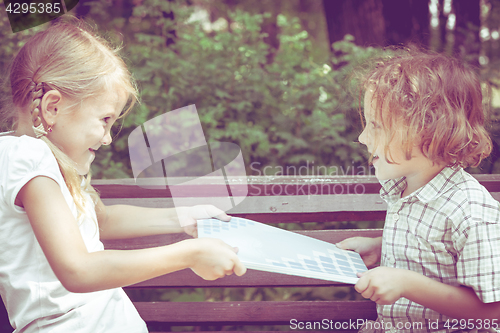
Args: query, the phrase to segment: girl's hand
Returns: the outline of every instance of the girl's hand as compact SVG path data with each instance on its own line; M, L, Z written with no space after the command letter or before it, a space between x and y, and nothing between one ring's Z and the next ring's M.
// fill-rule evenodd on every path
M408 280L409 274L416 273L407 270L387 267L378 267L363 273L358 273L359 279L354 288L365 298L370 299L378 304L384 305L388 305L392 304L402 297L404 297L404 294L408 286Z
M367 267L371 267L380 261L381 255L381 249L382 241L381 237L376 238L364 237L353 237L344 240L336 244L336 246L342 249L347 250L352 250L360 254L364 262Z
M214 280L234 273L239 276L243 275L246 271L246 267L241 262L236 254L238 249L230 246L219 239L207 238L201 238L203 239L189 240L195 248L194 249L194 254L192 258L192 263L189 267L199 276L206 280Z
M182 207L176 208L177 213L179 218L179 222L184 231L189 235L197 239L197 220L200 219L216 218L222 221L228 222L232 218L223 211L219 209L212 205L196 205L198 206L186 207Z

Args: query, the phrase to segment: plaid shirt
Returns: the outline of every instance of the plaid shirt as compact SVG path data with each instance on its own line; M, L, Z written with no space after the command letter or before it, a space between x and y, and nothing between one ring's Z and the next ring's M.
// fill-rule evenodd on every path
M452 168L446 167L427 184L408 196L400 198L406 186L405 178L382 182L381 197L389 204L383 233L381 265L391 267L415 271L440 282L455 286L463 285L473 288L479 298L486 303L500 301L500 205L477 180L460 168ZM445 327L446 322L451 327L458 322L404 298L391 305L377 305L378 323L384 323L383 328L392 327L392 332L450 332L459 331L461 325L455 325L455 330ZM385 330L367 330L381 332ZM438 330L434 329L439 322Z

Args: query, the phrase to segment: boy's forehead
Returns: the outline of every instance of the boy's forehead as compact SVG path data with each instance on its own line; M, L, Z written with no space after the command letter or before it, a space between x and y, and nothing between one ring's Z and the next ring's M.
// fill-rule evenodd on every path
M367 89L364 96L364 112L365 118L372 118L375 116L373 107L375 98L374 97L374 91L369 89Z

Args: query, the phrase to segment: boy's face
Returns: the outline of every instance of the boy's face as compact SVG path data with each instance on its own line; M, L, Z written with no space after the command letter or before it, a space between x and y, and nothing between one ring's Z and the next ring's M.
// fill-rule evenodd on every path
M388 147L387 156L385 152L386 138L387 133L382 126L381 122L376 115L374 108L376 104L372 91L368 90L365 94L364 103L364 114L366 125L359 137L359 142L367 146L368 150L373 157L372 162L375 169L375 176L380 180L396 179L405 176L409 185L411 181L415 180L414 185L419 187L425 185L422 182L430 176L427 172L430 168L434 170L434 164L426 157L425 157L417 146L413 147L410 160L406 160L406 154L402 146L404 130L399 131L396 129L395 134Z

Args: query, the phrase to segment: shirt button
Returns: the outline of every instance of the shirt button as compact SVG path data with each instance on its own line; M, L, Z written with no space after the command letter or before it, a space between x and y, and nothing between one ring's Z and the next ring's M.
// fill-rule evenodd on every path
M391 256L392 257L388 257L388 262L390 265L394 265L396 262L395 258Z
M397 222L399 220L399 216L396 212L393 216L393 221Z

